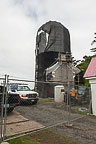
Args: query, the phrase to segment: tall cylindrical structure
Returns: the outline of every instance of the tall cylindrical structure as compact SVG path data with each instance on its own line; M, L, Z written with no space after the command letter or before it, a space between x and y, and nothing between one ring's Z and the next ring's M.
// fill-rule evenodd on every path
M70 60L71 55L70 42L70 35L68 29L64 27L61 23L54 21L49 21L41 26L38 30L36 38L36 51L35 49L36 55L36 64L35 75L35 79L38 81L46 81L47 79L46 73L46 69L49 68L55 64L59 61L59 57L61 53L62 54L66 57L67 56ZM51 84L37 84L37 88L41 97L46 97L50 96L52 97L54 92L51 92L51 94L48 94L48 89L50 89L50 91L54 91L54 85L52 86L49 85ZM51 78L51 74L49 77L50 77L49 79Z

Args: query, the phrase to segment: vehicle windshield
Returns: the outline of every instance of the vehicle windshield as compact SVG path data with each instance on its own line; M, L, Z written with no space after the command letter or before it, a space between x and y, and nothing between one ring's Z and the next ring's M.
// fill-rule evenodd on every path
M17 91L30 91L30 88L27 86L18 86Z

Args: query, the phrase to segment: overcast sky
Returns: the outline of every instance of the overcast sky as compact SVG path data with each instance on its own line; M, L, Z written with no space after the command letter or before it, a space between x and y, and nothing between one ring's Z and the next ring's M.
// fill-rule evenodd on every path
M70 33L71 39L71 50L72 54L77 60L81 59L85 55L92 55L92 53L90 53L91 43L94 38L94 32L96 32L96 0L0 0L0 73L1 75L8 74L15 77L26 78L32 80L34 79L35 65L35 53L36 35L38 28L43 24L49 21L50 20L60 22L66 27L67 27Z

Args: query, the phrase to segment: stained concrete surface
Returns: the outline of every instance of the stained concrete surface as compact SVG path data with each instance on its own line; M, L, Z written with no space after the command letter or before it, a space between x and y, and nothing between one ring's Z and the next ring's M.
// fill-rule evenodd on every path
M23 133L31 131L42 128L43 128L45 127L41 124L32 120L30 120L21 115L19 112L14 111L7 116L6 129L6 136L9 137L7 136L12 136Z

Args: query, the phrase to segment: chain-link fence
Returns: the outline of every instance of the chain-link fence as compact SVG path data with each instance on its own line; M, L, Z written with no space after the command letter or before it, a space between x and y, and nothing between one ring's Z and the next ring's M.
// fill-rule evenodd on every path
M25 80L16 79L12 79L8 76L6 75L2 80L0 87L0 114L1 112L0 121L0 135L1 141L3 141L14 136L24 134L22 135L27 134L37 130L39 130L47 128L51 128L61 124L66 123L69 127L73 120L74 121L83 117L88 113L91 112L91 94L90 87L81 86L77 85L74 85L70 82L66 83L54 82L45 82Z

